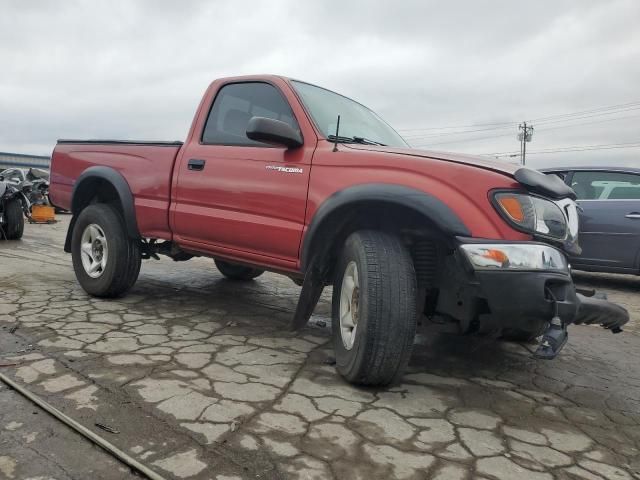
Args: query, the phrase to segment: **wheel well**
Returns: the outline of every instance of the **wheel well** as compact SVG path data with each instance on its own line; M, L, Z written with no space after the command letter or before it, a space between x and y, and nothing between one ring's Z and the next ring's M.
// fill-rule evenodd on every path
M107 203L113 205L124 218L124 211L121 199L115 187L107 180L100 178L92 178L82 182L74 193L72 201L72 214L77 215L90 204L99 203Z
M381 201L365 201L341 206L328 215L317 230L308 247L308 253L316 258L319 254L322 262L328 266L327 280L332 281L334 273L333 269L343 245L350 234L356 231L368 229L388 232L399 236L412 255L419 288L427 288L433 285L440 268L441 259L452 247L451 237L443 232L428 216L407 206Z
M71 208L73 215L67 234L64 249L68 254L71 250L71 238L76 219L83 209L92 204L103 203L113 206L120 215L124 222L126 230L130 238L140 238L135 214L134 199L128 184L122 175L109 167L90 167L79 177L72 194Z

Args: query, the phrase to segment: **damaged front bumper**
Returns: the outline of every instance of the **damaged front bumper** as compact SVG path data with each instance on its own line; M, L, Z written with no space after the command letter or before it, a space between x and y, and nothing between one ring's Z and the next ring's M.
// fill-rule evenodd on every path
M597 295L595 291L588 292L578 290L577 297L579 303L577 313L573 321L574 324L599 324L613 333L618 333L622 332L622 327L629 321L629 314L627 310L620 305L607 301L606 295Z
M570 267L563 252L549 245L535 242L492 242L473 239L460 239L459 251L463 254L458 257L465 265L465 269L473 278L477 296L486 302L489 311L485 320L485 330L497 329L536 333L544 333L541 344L536 355L540 358L554 358L566 342L568 324L599 324L615 333L620 332L629 319L628 312L622 307L608 301L594 292L576 291L571 275Z

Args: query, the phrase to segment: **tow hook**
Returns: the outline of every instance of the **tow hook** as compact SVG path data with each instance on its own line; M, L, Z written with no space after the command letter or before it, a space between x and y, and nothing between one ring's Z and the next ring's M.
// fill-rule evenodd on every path
M567 324L563 321L559 315L559 311L557 301L552 291L546 287L546 293L551 299L554 310L554 314L547 328L544 333L541 341L538 347L534 353L534 357L540 359L550 360L555 358L566 344L568 339Z
M556 315L552 319L543 336L540 344L534 353L534 358L549 360L554 359L560 352L567 342L568 338L567 326L565 322L562 321L560 317Z

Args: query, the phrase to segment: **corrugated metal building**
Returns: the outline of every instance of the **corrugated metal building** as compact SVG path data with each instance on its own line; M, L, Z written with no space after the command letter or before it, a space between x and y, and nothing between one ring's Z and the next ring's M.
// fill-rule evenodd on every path
M41 156L4 152L0 152L0 170L13 167L18 167L25 168L34 167L46 169L49 169L50 165L50 156Z

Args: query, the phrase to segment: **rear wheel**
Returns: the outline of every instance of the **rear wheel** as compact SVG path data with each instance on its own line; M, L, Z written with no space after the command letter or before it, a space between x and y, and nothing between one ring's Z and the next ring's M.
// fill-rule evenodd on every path
M24 217L21 203L19 199L13 199L5 204L5 213L4 211L5 221L3 227L6 239L11 240L15 240L19 239L23 236L24 226Z
M115 208L107 204L95 204L83 209L74 225L71 245L73 266L78 281L84 290L91 295L99 297L113 298L122 295L132 287L137 279L141 264L140 246L138 241L129 237L126 231L123 219Z
M400 378L410 358L416 330L416 275L410 254L397 237L386 233L375 231L360 231L353 234L347 239L336 269L333 291L332 308L332 334L337 368L340 374L351 383L366 385L386 385Z
M224 276L230 279L240 281L249 281L263 274L264 270L249 267L216 259L215 262L217 268Z

